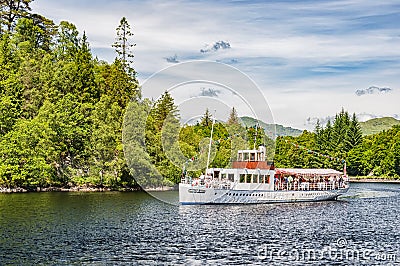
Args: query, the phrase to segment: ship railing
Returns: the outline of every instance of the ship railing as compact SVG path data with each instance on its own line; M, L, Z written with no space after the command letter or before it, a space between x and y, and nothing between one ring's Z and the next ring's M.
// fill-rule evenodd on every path
M181 178L181 183L186 184L191 184L192 187L199 188L208 188L221 189L225 189L227 190L231 188L231 186L232 182L230 181L223 180L223 181L216 180L212 180L206 179L206 180L198 178L196 178L192 179L191 177L187 177L185 178Z
M192 183L192 178L189 176L185 176L181 177L181 183L184 184L188 184Z
M292 190L307 191L314 190L312 191L319 190L333 190L344 189L348 187L348 184L345 182L303 182L299 183L295 182L292 183L288 182L279 182L275 183L275 190Z
M212 185L214 185L214 188L219 189L230 189L231 187L231 182L229 181L224 181L220 182L216 182Z

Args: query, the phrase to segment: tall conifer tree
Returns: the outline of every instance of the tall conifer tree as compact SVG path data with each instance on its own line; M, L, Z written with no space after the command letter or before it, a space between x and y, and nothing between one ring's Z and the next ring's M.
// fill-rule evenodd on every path
M232 113L230 113L228 121L227 120L228 125L235 125L239 124L239 119L235 108L233 106L231 112Z
M356 116L354 112L348 128L345 140L345 147L346 151L348 151L352 149L358 145L362 143L362 133L361 128L359 124Z
M133 69L132 67L131 69L132 59L134 56L132 49L132 48L137 45L131 41L131 37L134 35L131 30L131 26L130 25L125 17L123 17L120 21L119 25L116 29L117 33L116 40L112 46L114 47L116 52L118 56L117 59L120 60L126 69L127 70L133 74L134 74Z

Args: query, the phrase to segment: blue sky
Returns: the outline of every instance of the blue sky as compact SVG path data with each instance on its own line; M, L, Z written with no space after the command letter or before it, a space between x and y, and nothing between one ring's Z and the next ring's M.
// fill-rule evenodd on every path
M193 60L206 60L225 63L241 71L256 83L266 99L275 122L302 129L313 128L312 122L316 119L334 115L343 108L360 115L360 119L371 117L391 116L399 118L400 112L398 101L400 97L400 2L359 0L347 1L192 1L144 1L122 0L107 1L101 0L35 0L32 5L34 11L52 19L57 23L62 20L67 20L75 24L81 32L86 31L93 52L101 59L112 61L115 55L111 46L115 38L115 30L121 17L125 16L133 27L135 47L135 67L140 82L144 83L153 74L167 67ZM191 93L177 92L176 99L181 103L185 102L184 97L201 96L203 89L221 91L221 88L203 84L191 89ZM240 103L224 99L225 106L236 106L240 115L251 115L248 110L242 109ZM202 114L207 101L201 101L201 106L192 105ZM207 95L222 98L227 96L222 92ZM155 97L152 93L144 90L144 95ZM372 86L379 88L368 90ZM227 115L225 110L221 115Z

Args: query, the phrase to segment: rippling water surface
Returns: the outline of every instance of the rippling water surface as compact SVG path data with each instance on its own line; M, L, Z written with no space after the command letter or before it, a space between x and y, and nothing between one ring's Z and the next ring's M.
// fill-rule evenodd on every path
M0 195L0 264L127 264L166 265L187 264L191 265L220 264L241 265L245 264L294 265L400 265L400 184L352 184L348 194L337 201L262 205L188 206L177 206L166 204L143 193L37 193ZM160 197L177 200L178 192L163 192Z

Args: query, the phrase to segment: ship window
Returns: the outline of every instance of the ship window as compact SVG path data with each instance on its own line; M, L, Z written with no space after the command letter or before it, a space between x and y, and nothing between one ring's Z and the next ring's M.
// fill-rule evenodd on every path
M251 183L251 177L252 175L251 174L247 174L246 177L246 183Z
M240 183L244 183L245 181L245 174L240 174Z
M233 182L234 180L234 174L228 174L228 180Z
M244 153L243 156L243 161L247 161L249 158L249 157L248 153Z
M255 153L250 153L250 161L255 161Z

